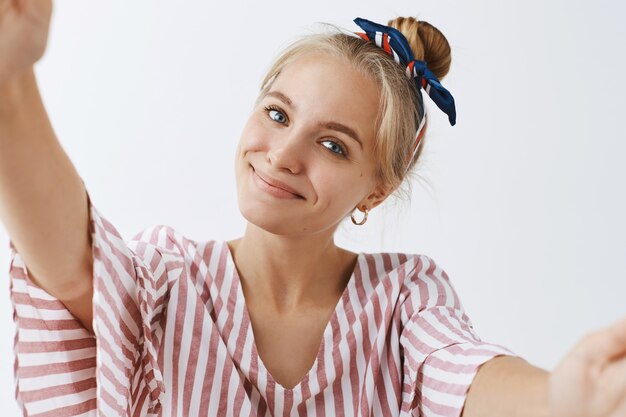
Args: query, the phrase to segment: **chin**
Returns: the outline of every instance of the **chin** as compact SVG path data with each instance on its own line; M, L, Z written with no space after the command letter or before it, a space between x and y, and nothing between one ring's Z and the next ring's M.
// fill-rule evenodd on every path
M294 220L291 220L285 216L285 212L281 213L275 210L268 210L268 208L251 207L247 207L244 205L240 205L240 211L243 217L251 224L269 233L277 235L293 235L306 233L306 230L302 230L301 223Z
M239 201L239 209L243 217L251 224L271 234L283 236L303 236L326 232L333 232L338 224L322 226L312 223L310 219L303 218L302 213L295 213L295 210L278 210L274 207L271 207L250 201Z

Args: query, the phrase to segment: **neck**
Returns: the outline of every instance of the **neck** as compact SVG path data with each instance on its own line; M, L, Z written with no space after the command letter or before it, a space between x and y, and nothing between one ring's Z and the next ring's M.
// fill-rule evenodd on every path
M354 269L357 255L336 246L333 237L334 230L309 236L284 236L272 234L248 222L244 236L238 239L228 242L243 286L247 291L246 297L248 302L253 298L270 304L277 312L286 313L305 307L321 307L334 306L343 292Z

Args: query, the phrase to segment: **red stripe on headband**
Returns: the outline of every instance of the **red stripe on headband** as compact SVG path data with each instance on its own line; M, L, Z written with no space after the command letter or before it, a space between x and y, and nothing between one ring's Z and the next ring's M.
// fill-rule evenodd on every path
M393 53L389 44L389 42L388 35L385 33L383 33L382 38L382 45L384 50L389 54L393 56Z
M424 124L421 131L419 133L405 161L405 165L408 169L408 166L412 161L415 152L420 143L423 136L426 130L427 125L428 121L425 114L424 116L426 119L424 120Z
M369 42L370 40L366 33L359 32L357 33L356 34L365 40Z
M413 61L409 62L407 66L408 66L409 71L412 75L413 71L413 68L415 63L416 62Z

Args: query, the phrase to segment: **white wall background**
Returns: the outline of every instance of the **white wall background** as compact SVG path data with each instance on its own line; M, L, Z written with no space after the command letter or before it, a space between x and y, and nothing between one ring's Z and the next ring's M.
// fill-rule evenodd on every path
M391 205L374 211L362 229L346 223L337 242L353 250L418 252L431 256L448 272L480 337L509 347L532 363L550 370L584 333L609 324L626 315L626 163L626 129L623 123L626 106L625 4L617 1L599 0L593 5L579 0L504 2L496 0L461 1L365 0L294 2L285 0L216 2L202 1L170 2L150 0L93 2L56 1L48 50L36 68L44 100L57 134L88 187L94 203L125 237L153 224L168 224L194 239L232 239L243 233L244 223L237 207L231 157L264 72L279 50L323 20L357 31L351 20L358 16L383 23L398 15L415 15L434 24L446 34L453 48L453 67L443 83L456 97L459 123L451 128L444 114L433 110L421 174L431 186L415 185L411 204ZM8 288L8 236L2 227L0 257L4 270L0 293L0 400L4 416L18 416L13 384L13 323Z

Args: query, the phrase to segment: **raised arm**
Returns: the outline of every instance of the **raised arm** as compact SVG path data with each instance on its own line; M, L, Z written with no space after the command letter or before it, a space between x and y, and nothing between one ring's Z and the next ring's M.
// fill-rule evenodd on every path
M15 249L21 254L33 282L64 303L71 312L92 332L92 258L86 190L75 168L57 140L40 96L33 68L45 51L52 8L51 0L0 0L0 219L10 236Z
M551 372L538 368L519 358L505 356L492 359L479 370L468 392L465 407L461 417L497 417L501 416L514 417L626 417L626 317L609 326L589 333L576 344Z

